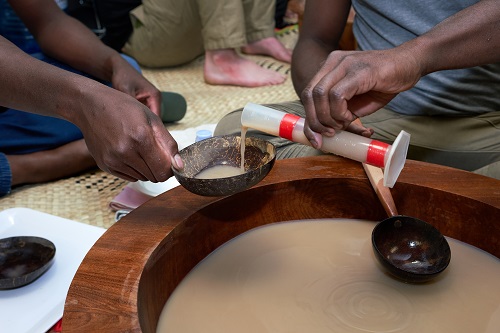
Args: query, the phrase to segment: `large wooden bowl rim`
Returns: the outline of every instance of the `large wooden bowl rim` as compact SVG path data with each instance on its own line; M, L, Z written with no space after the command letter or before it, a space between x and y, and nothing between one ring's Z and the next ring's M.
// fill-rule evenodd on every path
M139 315L144 302L138 300L140 282L154 267L155 263L172 248L180 244L175 244L176 238L188 232L197 232L195 227L207 219L214 222L214 228L202 231L225 232L216 243L222 242L252 227L253 219L240 219L245 223L232 223L230 229L225 218L230 219L243 213L237 210L244 207L278 201L271 211L276 211L277 216L267 216L262 224L295 219L333 217L370 219L377 222L387 217L371 186L360 163L330 155L278 161L267 177L253 188L229 197L203 197L191 193L181 187L176 188L152 199L133 211L106 231L88 253L78 270L70 287L66 301L63 322L63 332L151 332L157 324L140 324ZM500 253L499 237L500 233L500 181L456 169L408 160L392 192L400 214L412 216L425 220L436 226L443 234L476 246L498 257ZM198 235L189 246L204 246L202 238L208 235ZM284 198L292 200L295 195L301 204L288 207ZM152 314L150 320L155 320L159 314ZM209 222L202 228L211 228Z

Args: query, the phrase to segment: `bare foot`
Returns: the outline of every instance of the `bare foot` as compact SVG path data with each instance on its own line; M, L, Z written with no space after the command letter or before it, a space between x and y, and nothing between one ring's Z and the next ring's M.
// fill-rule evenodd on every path
M280 84L284 82L286 77L277 72L262 67L250 60L243 58L233 49L225 49L221 50L213 50L205 52L204 74L205 80L208 84L219 85L231 85L247 87L255 87Z
M97 166L94 160L88 150L84 140L81 139L51 150L43 151L21 155L8 155L7 158L11 167L12 177L12 186L26 184L40 183L69 177Z
M292 51L286 48L277 38L273 37L269 37L264 39L254 42L242 47L242 52L246 54L257 55L265 55L270 56L276 59L287 63L291 62Z

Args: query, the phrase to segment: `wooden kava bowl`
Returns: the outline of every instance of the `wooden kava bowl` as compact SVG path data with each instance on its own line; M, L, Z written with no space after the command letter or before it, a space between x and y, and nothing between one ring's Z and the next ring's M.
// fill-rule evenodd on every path
M175 288L190 270L220 245L250 229L275 222L305 219L334 218L363 219L375 221L383 220L386 215L360 163L330 155L277 161L268 176L252 188L227 197L202 197L179 187L158 196L133 211L114 225L97 241L81 264L69 289L63 319L63 332L155 332L159 317L165 303ZM473 245L499 257L500 253L500 221L500 181L451 168L413 161L408 161L392 191L393 197L400 213L422 219L432 224L445 235Z

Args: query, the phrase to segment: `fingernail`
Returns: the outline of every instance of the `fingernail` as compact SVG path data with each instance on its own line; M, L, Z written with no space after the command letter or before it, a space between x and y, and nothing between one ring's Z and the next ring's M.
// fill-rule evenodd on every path
M320 141L321 142L322 142L322 138L321 134L314 132L313 133L314 138L311 141L311 143L315 149L321 149Z
M177 155L174 155L172 162L175 168L179 170L183 169L184 168L184 164L182 160L182 159L179 154L175 154Z
M336 133L336 131L334 129L328 128L326 132L325 132L322 134L329 137L333 137Z
M315 140L310 140L310 142L313 148L318 149L318 142Z

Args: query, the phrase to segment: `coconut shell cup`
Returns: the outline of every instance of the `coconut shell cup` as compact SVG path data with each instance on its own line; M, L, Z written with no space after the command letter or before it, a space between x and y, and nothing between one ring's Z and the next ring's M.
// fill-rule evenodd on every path
M12 289L21 287L29 284L33 282L46 272L53 265L56 250L55 245L50 241L44 238L29 236L19 236L0 239L0 290Z
M276 149L272 144L264 140L253 137L247 137L245 141L244 166L245 170L243 174L229 177L209 179L200 179L195 177L201 172L209 168L219 165L226 165L238 168L241 166L241 136L228 135L230 136L217 136L197 142L181 150L179 153L184 163L184 168L180 170L172 168L175 177L183 187L193 193L204 196L227 196L240 192L249 188L260 182L269 172L272 168L275 162L276 156Z

